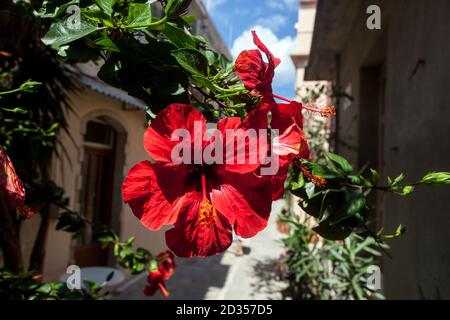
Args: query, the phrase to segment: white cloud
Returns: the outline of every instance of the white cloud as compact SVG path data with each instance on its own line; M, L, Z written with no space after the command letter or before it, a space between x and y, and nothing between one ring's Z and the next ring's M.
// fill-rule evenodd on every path
M226 2L226 0L202 0L207 10L210 12L212 11Z
M299 0L267 0L266 2L267 6L273 9L275 9L282 10L287 9L291 10L298 9L299 5Z
M287 24L288 20L288 16L279 14L275 14L267 17L261 18L260 18L256 21L256 25L269 26L271 27L271 30L276 31Z
M255 26L243 32L233 43L231 51L234 57L237 57L241 51L256 48L252 40L251 30L255 30L261 40L275 56L282 61L275 71L275 77L273 83L273 87L281 87L285 85L289 85L294 86L295 76L295 67L290 57L290 53L295 50L296 40L294 37L287 36L282 38L278 38L271 29L256 24Z

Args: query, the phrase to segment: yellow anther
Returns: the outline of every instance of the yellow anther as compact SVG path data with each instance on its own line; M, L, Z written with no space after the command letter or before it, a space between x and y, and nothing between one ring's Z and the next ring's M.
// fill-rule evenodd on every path
M215 222L216 216L216 210L212 205L210 201L206 200L202 200L201 205L200 203L199 217L199 221L200 225L206 225L208 226Z

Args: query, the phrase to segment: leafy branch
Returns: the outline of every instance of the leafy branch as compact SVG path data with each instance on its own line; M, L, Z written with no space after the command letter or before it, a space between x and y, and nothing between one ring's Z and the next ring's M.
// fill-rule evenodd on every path
M367 198L373 190L377 190L403 196L410 195L417 186L446 185L450 184L450 172L431 172L425 175L417 182L405 184L401 184L405 177L403 173L393 179L387 176L387 185L379 185L380 177L377 171L373 169L367 170L365 168L354 174L352 165L343 157L327 151L325 162L321 163L302 160L302 165L306 167L316 176L326 180L326 184L319 186L308 180L300 169L294 168L289 183L289 188L292 193L300 197L299 204L306 213L316 218L318 225L313 229L326 239L339 240L344 239L354 232L371 236L381 244L383 239L390 238L403 234L405 230L404 226L400 226L393 235L382 235L381 232L375 234L371 232L369 227L371 214L374 211Z

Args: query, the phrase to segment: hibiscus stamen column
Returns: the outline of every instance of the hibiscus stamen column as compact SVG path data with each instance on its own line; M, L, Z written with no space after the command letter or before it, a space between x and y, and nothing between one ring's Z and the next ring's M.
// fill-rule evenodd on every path
M334 106L326 106L322 108L318 108L310 106L305 105L296 101L291 100L275 94L272 94L272 97L278 99L285 101L289 103L298 103L301 108L309 111L317 115L326 117L331 116L336 114Z
M169 291L167 289L163 283L161 282L159 282L158 285L159 288L164 297L169 297L170 295Z
M323 178L313 175L311 171L310 171L301 163L299 159L296 159L295 163L296 165L307 179L315 184L316 186L321 187L325 186L326 184L326 180Z
M206 178L205 169L202 165L201 172L201 178L202 196L202 200L200 204L199 217L199 223L202 225L211 225L214 221L216 218L216 210L212 205L208 198L207 191L207 183Z

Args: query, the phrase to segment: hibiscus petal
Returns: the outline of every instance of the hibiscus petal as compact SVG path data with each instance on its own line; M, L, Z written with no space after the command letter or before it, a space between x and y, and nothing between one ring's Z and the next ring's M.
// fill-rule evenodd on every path
M264 52L267 58L268 62L266 65L266 69L264 73L262 80L263 84L267 87L262 90L268 93L272 93L271 87L271 83L274 76L274 72L276 67L280 64L281 60L275 57L262 42L257 35L255 31L252 31L253 41L256 46L263 52Z
M302 105L294 100L288 104L277 103L270 97L264 97L261 101L257 108L251 111L244 120L245 126L249 128L267 128L268 124L268 113L271 112L270 126L271 128L280 130L281 133L294 123L296 123L299 128L302 129L304 120L302 113Z
M265 69L265 65L260 50L243 50L238 56L235 62L235 69L236 73L243 83L247 90L259 89L262 84L262 80L264 76Z
M296 101L292 101L288 104L278 103L276 109L273 113L274 115L271 122L272 126L285 130L285 128L294 122L303 130L303 125L304 119L302 113L302 104Z
M265 154L267 149L266 142L262 147L259 143L259 132L252 128L248 129L244 127L240 118L238 117L228 117L220 120L217 124L217 130L220 131L223 139L222 143L224 150L224 160L223 158L224 169L227 171L239 173L246 173L255 171L260 166L260 157L259 153Z
M0 195L4 196L9 207L13 208L22 207L24 206L25 194L25 189L21 181L17 175L13 165L10 159L3 148L0 145Z
M308 145L308 143L305 137L303 136L301 143L300 150L297 158L310 160L312 159L312 155Z
M272 201L275 201L282 198L284 195L285 190L284 185L287 177L289 166L290 165L284 166L281 165L280 167L277 175L272 176L271 185L271 195Z
M272 150L276 156L288 156L293 157L299 154L300 149L302 140L304 139L304 135L301 129L294 123L287 128L284 132L282 132L277 136L273 138L272 146Z
M157 259L161 261L158 265L158 269L161 274L164 281L167 281L173 274L175 270L175 262L173 253L169 251L165 251L158 254Z
M174 227L166 232L166 242L168 246L177 256L184 257L191 257L193 256L206 257L220 253L224 251L231 245L232 239L232 228L226 217L217 210L216 211L213 219L205 222L201 217L200 212L201 198L201 194L197 192L192 192L187 197L188 201L185 202L181 210L180 215Z
M248 128L260 129L264 129L268 128L268 116L269 110L271 113L271 127L277 129L281 129L278 127L273 127L272 124L274 115L277 116L276 111L277 105L273 98L269 97L263 97L257 107L249 113L243 122L245 127Z
M226 173L226 175L222 175L222 182L212 189L211 196L211 200L214 207L228 217L229 221L234 222L234 229L236 234L244 238L248 238L252 237L265 228L271 211L271 176L257 176L253 173L241 174Z
M179 207L182 203L186 193L192 190L196 186L189 181L189 176L193 170L193 166L183 165L173 165L153 164L149 161L143 161L134 166L129 172L122 186L122 193L124 202L128 203L136 217L139 218L142 224L151 230L159 230L163 225L172 224L177 220Z
M277 67L280 64L281 60L277 58L275 58L271 52L269 50L263 43L259 38L256 33L256 31L252 30L253 41L254 43L260 50L264 52L269 60L269 64L272 59L273 63L273 68Z
M238 76L244 84L247 89L251 91L255 89L259 91L264 96L271 96L272 93L272 89L271 85L275 69L281 61L280 59L274 57L272 53L267 48L258 37L255 31L252 31L253 41L259 50L245 50L240 53L235 63L235 69ZM264 63L260 50L266 55L268 62Z
M172 158L171 156L173 148L179 143L180 140L172 141L171 137L175 130L183 129L189 132L191 145L194 146L194 137L198 137L202 140L203 134L206 130L206 121L203 115L193 107L191 105L179 104L172 104L160 111L152 123L147 129L144 135L144 147L150 155L155 161L168 162L172 162ZM202 144L201 140L198 148L202 148Z

